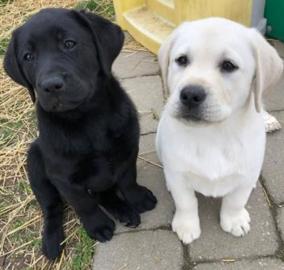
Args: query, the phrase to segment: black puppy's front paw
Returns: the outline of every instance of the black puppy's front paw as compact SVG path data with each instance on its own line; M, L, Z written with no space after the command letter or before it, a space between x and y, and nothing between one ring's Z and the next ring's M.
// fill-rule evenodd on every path
M93 225L92 223L84 224L84 226L90 238L94 239L100 242L105 242L111 240L113 236L115 228L115 224L110 218L106 217L104 220L100 220L98 224L98 222L93 222Z
M122 201L116 201L116 202L112 204L104 205L104 206L109 213L113 215L115 219L119 220L119 222L123 223L128 227L134 228L138 226L141 222L140 216L138 212L132 207L127 204L126 202Z
M138 186L136 189L129 194L128 195L128 199L129 201L136 210L140 213L141 213L154 209L157 203L157 199L156 198L151 191L147 189L148 188L142 186Z
M64 235L63 230L58 230L51 233L46 233L48 232L44 231L42 239L42 251L45 256L50 260L54 260L60 256L64 246L62 243L64 239Z

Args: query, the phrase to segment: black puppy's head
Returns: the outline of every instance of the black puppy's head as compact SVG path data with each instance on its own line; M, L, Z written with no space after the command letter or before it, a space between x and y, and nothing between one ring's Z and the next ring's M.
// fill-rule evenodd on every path
M123 44L124 38L122 31L118 26L103 18L93 14L82 11L53 8L55 9L45 9L36 14L22 26L15 30L6 53L4 63L4 67L9 76L15 81L27 88L33 101L37 98L40 105L47 111L68 111L76 108L83 103L91 98L96 90L98 78L102 76L110 76L112 63L121 50Z

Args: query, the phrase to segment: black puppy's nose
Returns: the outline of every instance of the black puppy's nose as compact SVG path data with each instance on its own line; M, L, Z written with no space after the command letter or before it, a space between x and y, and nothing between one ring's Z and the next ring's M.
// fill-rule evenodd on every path
M183 88L180 94L180 100L183 105L191 107L196 107L200 105L205 99L206 97L206 93L203 87L196 85L190 85L184 88Z
M40 83L40 87L46 92L54 92L63 90L65 85L63 79L59 77L55 76L53 77L52 77L45 79Z

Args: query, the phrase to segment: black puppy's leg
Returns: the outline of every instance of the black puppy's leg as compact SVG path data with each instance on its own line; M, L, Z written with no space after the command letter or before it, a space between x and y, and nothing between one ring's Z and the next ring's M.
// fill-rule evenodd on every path
M114 177L112 171L110 162L106 158L102 157L98 157L91 159L85 159L80 162L78 166L78 170L73 174L72 179L73 182L78 184L83 185L87 188L95 192L100 192L104 191L108 189L114 185Z
M136 154L135 156L128 165L119 176L118 183L119 188L123 195L126 201L132 206L140 213L151 210L156 206L157 200L153 193L145 187L137 184L136 180L137 176L136 163Z
M112 238L115 228L115 224L112 219L109 218L98 205L98 199L96 194L89 195L86 190L82 187L78 187L69 185L71 186L64 186L65 193L63 195L69 204L74 208L82 223L86 231L90 237L104 243Z
M57 258L61 254L63 247L60 243L64 240L63 221L63 206L61 198L58 192L55 187L51 184L45 174L45 170L43 161L41 153L39 147L35 141L31 146L28 155L28 171L30 184L43 213L44 221L44 226L42 236L42 250L44 254L48 259L53 260Z
M114 187L106 191L101 194L101 199L100 203L109 213L113 215L115 219L119 220L121 223L125 223L127 227L133 227L133 228L137 227L140 223L141 222L139 213L124 200L119 197L117 193L116 187Z

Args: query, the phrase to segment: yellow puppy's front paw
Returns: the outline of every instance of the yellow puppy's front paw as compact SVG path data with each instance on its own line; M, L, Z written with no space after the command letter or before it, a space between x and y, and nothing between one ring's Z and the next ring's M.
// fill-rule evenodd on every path
M197 217L193 218L192 216L185 214L176 213L173 219L172 224L172 228L174 232L176 232L180 240L185 244L189 244L200 237L201 232L199 218Z
M249 232L250 228L250 218L249 214L246 209L242 209L241 211L235 214L227 213L221 213L221 226L224 231L232 234L233 235L238 237L243 236Z

